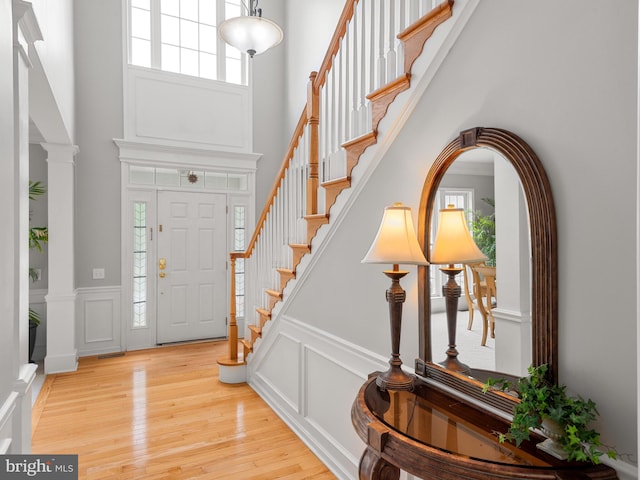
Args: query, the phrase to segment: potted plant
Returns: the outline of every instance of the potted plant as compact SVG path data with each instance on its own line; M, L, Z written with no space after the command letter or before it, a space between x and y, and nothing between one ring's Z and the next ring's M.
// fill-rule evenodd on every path
M495 212L488 215L484 215L478 211L473 211L472 215L471 230L474 240L478 247L488 258L485 265L496 266L496 253ZM482 198L483 201L495 209L495 200L491 198Z
M600 456L606 453L609 458L617 458L617 452L609 447L605 453L597 447L602 447L599 433L588 425L599 416L595 403L591 399L585 400L581 396L573 397L566 394L566 386L551 383L547 378L548 365L544 364L536 367L530 366L528 370L528 376L520 378L515 384L507 380L489 378L483 388L484 392L493 389L508 392L514 392L519 400L514 409L512 421L507 433L498 433L500 443L511 440L518 446L530 437L531 429L539 429L548 437L547 441L540 443L538 447L557 457L570 460L589 461L595 464L600 463Z
M44 243L48 242L48 227L30 227L29 234L29 249L36 249L42 253ZM36 340L37 328L41 322L39 313L29 307L29 361L33 362L32 358ZM42 185L40 181L29 181L29 200L35 200L46 192L46 188ZM31 267L29 269L29 277L33 283L39 279L36 270Z

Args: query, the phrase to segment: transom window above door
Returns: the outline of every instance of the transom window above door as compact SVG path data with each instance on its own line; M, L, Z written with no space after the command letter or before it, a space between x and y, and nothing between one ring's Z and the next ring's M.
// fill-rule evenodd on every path
M242 15L241 0L128 0L128 42L129 64L242 85L247 85L247 66L246 55L227 45L217 35L217 24L228 18L236 17Z

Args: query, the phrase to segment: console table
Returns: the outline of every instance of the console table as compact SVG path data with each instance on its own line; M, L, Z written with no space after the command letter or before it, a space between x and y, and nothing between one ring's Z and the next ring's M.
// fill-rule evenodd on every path
M535 444L545 438L534 433L529 442L523 442L519 448L509 443L500 444L495 432L507 432L509 421L467 403L437 387L417 380L414 391L380 391L375 382L374 375L361 388L352 408L352 422L358 434L368 445L360 460L359 480L397 480L401 469L422 479L525 479L529 480L556 479L568 480L589 479L607 480L618 478L615 471L608 466L579 462L561 461L536 448Z

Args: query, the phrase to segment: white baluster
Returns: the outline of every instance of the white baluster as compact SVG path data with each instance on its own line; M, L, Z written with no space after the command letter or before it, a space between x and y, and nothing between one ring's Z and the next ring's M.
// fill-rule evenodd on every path
M367 54L366 33L366 7L368 3L366 0L361 0L358 5L360 6L361 22L362 27L361 30L360 55L360 67L359 65L360 77L359 104L358 109L358 119L359 129L357 133L359 136L367 131L367 122L366 99L367 89L366 91L367 71L367 65L369 58Z
M409 25L410 25L417 21L420 17L420 2L415 0L407 0L409 3Z
M389 7L389 19L388 42L388 52L386 57L387 65L387 81L390 82L396 78L396 65L395 36L394 34L395 30L395 0L390 0Z
M358 61L358 35L357 20L358 18L357 11L359 4L355 4L354 13L352 21L353 31L352 35L353 43L353 63L352 98L352 106L350 114L351 122L351 134L349 139L355 138L358 134L359 130L358 112L359 92L359 75L361 74L360 65Z
M344 130L341 144L351 139L350 132L350 95L350 75L351 67L350 44L349 24L346 31L343 41L344 55L345 66L343 71L344 77L345 93L343 106L344 110L343 114L344 118L343 126ZM343 172L341 170L338 175L342 176Z
M401 41L397 41L397 65L396 76L398 77L404 74L404 45ZM404 31L407 26L406 21L406 13L405 2L402 0L400 0L399 10L399 14L398 33Z
M385 0L379 0L379 31L377 32L379 41L378 64L378 82L377 87L379 88L383 86L387 83L386 74L387 71L386 66L384 48L385 31L384 14L384 8Z
M369 87L365 94L368 94L372 92L376 89L375 76L375 31L376 33L375 24L376 20L375 9L375 0L371 0L368 2L370 15L370 50L368 55L369 63ZM369 101L366 102L367 107L365 114L367 128L371 127L371 113L370 111L371 105Z

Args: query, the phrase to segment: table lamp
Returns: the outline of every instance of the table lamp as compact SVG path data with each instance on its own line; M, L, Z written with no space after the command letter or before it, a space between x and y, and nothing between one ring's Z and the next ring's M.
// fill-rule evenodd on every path
M460 287L455 280L455 276L461 272L464 267L457 268L453 265L486 261L487 257L483 254L475 243L468 228L463 209L457 208L449 204L446 209L440 209L438 229L430 257L430 264L449 264L439 270L448 275L448 281L442 288L446 309L448 340L447 358L440 364L447 368L465 374L470 374L470 368L458 360L458 352L456 348L456 330L458 301L461 291Z
M428 265L428 264L417 240L412 219L410 207L395 202L392 206L386 207L378 232L369 250L363 259L361 263L384 263L393 265L392 270L383 271L392 281L390 288L386 292L386 297L389 307L392 351L388 370L377 377L376 384L382 390L413 390L414 377L407 374L401 368L402 362L399 354L402 314L402 306L407 295L400 285L399 280L410 272L403 270L399 270L399 264Z

